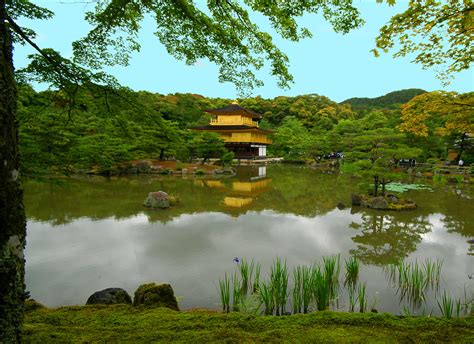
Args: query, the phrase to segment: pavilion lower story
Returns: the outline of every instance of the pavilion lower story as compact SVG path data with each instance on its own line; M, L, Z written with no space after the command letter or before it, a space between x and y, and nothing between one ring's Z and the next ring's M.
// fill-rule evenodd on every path
M225 146L228 150L234 152L234 158L239 159L253 159L262 157L266 157L266 145L259 144L243 143L226 143Z

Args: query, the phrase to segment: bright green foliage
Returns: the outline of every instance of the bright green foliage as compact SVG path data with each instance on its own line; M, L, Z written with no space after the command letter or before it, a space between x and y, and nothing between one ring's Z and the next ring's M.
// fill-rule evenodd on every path
M410 0L408 8L403 13L395 15L388 24L382 27L376 41L377 48L385 52L393 48L398 49L393 57L400 57L415 54L413 62L421 64L425 68L436 68L440 78L445 81L452 74L469 68L474 51L473 41L474 37L474 4L472 0L451 0L445 1L423 0ZM374 49L374 54L378 57L378 51Z
M301 159L308 155L311 143L311 138L306 128L294 117L287 117L273 135L273 145L270 147L274 155L284 157L288 159Z
M132 342L204 342L208 343L228 341L249 342L273 342L282 338L290 342L332 342L343 343L366 342L386 342L388 337L391 342L433 342L434 338L440 342L471 342L474 338L474 318L451 319L428 317L401 317L385 314L363 313L365 314L348 313L322 312L284 317L257 317L239 313L219 314L209 311L199 311L177 312L163 308L138 310L125 305L107 306L66 307L55 309L40 309L27 313L24 329L24 342L115 342L119 341ZM176 331L177 328L186 330Z
M374 195L377 196L380 188L383 196L385 193L385 186L396 178L401 174L394 172L394 169L397 165L398 161L403 158L416 158L420 153L420 149L411 148L403 143L404 136L391 129L385 128L383 129L373 129L367 130L357 136L350 139L351 150L346 155L346 161L355 167L355 173L363 177L372 178L374 185Z
M309 29L299 27L296 20L306 13L320 13L330 22L336 32L345 33L362 25L362 21L356 8L352 6L350 1L307 1L288 4L276 2L272 3L260 0L241 3L233 1L210 1L205 4L187 0L153 1L108 0L98 2L93 10L86 13L85 18L93 28L85 37L73 43L74 58L72 63L61 58L55 51L42 49L29 70L37 69L38 75L46 77L50 82L52 78L60 79L61 87L73 84L82 84L103 75L100 71L104 66L121 65L128 65L132 53L140 51L139 34L142 20L148 15L156 21L155 35L171 55L191 65L202 59L208 59L219 67L219 81L224 82L233 82L242 93L263 84L255 74L269 61L271 74L277 77L279 86L288 88L293 79L288 69L289 63L288 58L273 42L272 36L258 27L250 18L250 12L257 13L266 17L275 31L285 39L296 41L311 36ZM13 1L6 7L12 18L26 17L44 19L52 16L51 12L32 4L28 1ZM21 39L25 40L28 35L34 36L29 30L24 30ZM84 79L81 66L87 67L90 71ZM50 73L44 73L49 68Z
M210 158L215 157L221 157L226 151L224 146L224 142L217 133L209 132L201 132L195 134L188 144L188 148L190 152L190 157L196 157L203 158L203 163Z

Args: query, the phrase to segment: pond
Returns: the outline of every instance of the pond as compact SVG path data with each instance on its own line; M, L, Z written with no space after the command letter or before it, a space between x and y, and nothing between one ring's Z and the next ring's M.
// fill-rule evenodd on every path
M25 182L25 205L27 213L26 283L32 297L48 306L83 304L93 292L109 287L122 287L132 295L138 285L148 282L168 282L173 286L182 309L197 308L220 308L218 281L225 273L230 274L236 269L235 257L254 259L262 264L262 277L266 276L275 257L284 257L290 270L299 264L310 265L325 256L339 254L342 262L352 255L362 262L360 280L367 283L368 307L399 314L403 310L439 314L436 298L445 290L456 297L471 293L474 287L474 200L474 191L471 185L432 185L434 190L411 190L404 194L417 202L418 209L405 212L374 211L350 206L351 193L357 190L360 180L347 175L323 173L303 166L273 165L265 167L240 167L236 176L209 177L148 175L110 178L84 177L52 182ZM400 296L396 286L389 282L386 266L403 260L423 262L426 258L443 260L439 292L429 294L422 306L415 307ZM167 210L148 210L142 204L148 192L162 190L179 197L181 203ZM347 310L347 297L342 289L338 307ZM336 207L341 201L346 207Z

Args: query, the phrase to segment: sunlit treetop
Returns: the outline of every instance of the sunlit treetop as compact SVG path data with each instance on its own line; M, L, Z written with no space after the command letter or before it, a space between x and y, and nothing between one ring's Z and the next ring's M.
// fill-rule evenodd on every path
M424 69L433 68L437 71L437 76L444 84L448 84L454 73L469 69L471 63L474 58L474 2L470 0L448 0L444 1L424 0L410 0L408 8L405 12L393 16L387 25L382 27L376 41L376 49L372 50L377 57L380 51L387 52L395 49L394 57L414 56L413 62L421 64Z
M74 56L73 61L79 65L95 70L100 70L103 66L128 65L132 53L140 50L139 36L141 21L147 16L153 17L156 23L155 35L166 48L169 54L192 65L200 59L208 59L219 67L219 82L233 82L241 94L264 84L256 75L256 71L268 64L271 72L278 80L278 86L287 89L294 80L288 69L289 59L274 43L271 35L258 27L249 16L252 11L266 17L276 32L285 39L296 41L311 36L309 29L298 25L297 19L306 13L320 13L331 24L336 32L345 33L364 24L358 11L349 1L333 0L246 0L242 1L228 0L208 0L206 5L197 5L193 0L98 0L94 10L86 13L85 18L93 27L85 37L73 43ZM8 7L9 15L14 19L20 16L45 19L51 16L51 12L23 0L13 0ZM28 36L28 30L23 31Z
M470 134L474 133L474 92L459 94L455 92L447 92L438 91L434 92L426 93L417 96L407 103L401 106L402 112L401 118L402 122L399 127L400 131L426 137L431 134L430 130L434 130L434 133L442 135ZM431 126L429 122L433 122Z

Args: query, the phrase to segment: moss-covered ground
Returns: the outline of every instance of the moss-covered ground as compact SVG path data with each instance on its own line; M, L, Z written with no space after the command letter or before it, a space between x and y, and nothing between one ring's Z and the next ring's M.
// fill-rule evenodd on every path
M299 342L315 343L320 342L364 342L392 342L415 343L421 342L440 343L452 342L459 343L474 343L474 317L452 320L423 317L401 317L385 314L368 313L364 314L350 313L320 312L304 315L280 316L254 316L237 313L224 314L201 310L179 312L163 308L144 308L121 305L111 306L97 306L64 307L56 309L41 308L29 311L26 316L23 332L23 342L32 342L168 342L173 341L194 343L199 342Z

